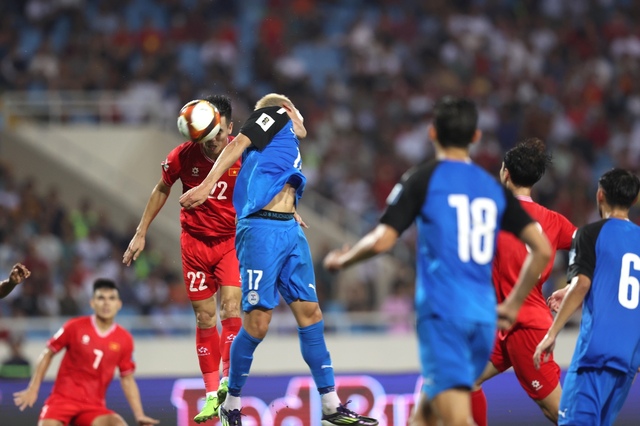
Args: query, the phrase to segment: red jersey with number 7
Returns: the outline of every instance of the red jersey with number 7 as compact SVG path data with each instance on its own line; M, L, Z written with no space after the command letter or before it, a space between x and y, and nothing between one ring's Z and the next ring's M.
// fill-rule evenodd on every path
M47 343L48 348L55 353L66 348L51 394L92 405L100 405L105 406L105 395L108 387L114 376L115 367L118 367L121 377L131 374L135 371L135 364L132 358L134 345L132 336L127 330L115 323L105 332L100 331L96 324L94 316L84 316L69 320Z
M531 197L517 196L524 210L537 222L548 239L552 248L552 257L540 277L536 285L523 304L514 327L524 327L542 329L547 329L551 326L553 318L542 293L542 286L550 276L555 259L556 249L569 250L576 228L570 221L560 214L550 210L532 201ZM522 266L528 254L528 248L515 236L506 232L500 232L498 236L497 249L493 264L492 277L498 302L502 302L511 291L516 283Z
M197 238L212 238L229 237L235 235L235 221L236 213L232 201L236 180L241 164L239 159L234 165L225 172L216 184L205 202L201 205L192 209L181 209L180 219L182 230ZM188 141L173 149L162 163L162 179L166 185L171 186L180 178L183 188L183 193L203 182L203 181L215 163L204 152L201 144ZM229 142L234 139L229 136Z

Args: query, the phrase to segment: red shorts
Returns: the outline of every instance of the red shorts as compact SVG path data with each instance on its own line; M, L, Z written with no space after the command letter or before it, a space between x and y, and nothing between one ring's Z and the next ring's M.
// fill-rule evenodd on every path
M516 375L522 387L533 400L541 400L545 398L556 388L559 383L561 371L552 354L548 361L542 363L539 370L535 369L533 362L533 355L538 344L546 334L548 330L528 328L516 328L505 335L500 333L498 334L490 360L496 369L502 372L513 366Z
M241 287L239 266L235 249L235 236L223 239L200 240L183 231L181 237L182 267L187 294L190 300L195 301L207 299L213 296L221 286Z
M106 415L117 414L102 405L94 405L84 402L73 401L59 395L51 395L45 402L39 416L39 420L49 419L60 421L66 425L71 424L75 426L90 426L97 417Z

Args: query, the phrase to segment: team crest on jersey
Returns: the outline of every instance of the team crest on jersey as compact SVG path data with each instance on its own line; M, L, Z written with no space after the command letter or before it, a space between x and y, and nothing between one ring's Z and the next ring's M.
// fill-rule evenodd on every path
M238 168L229 168L228 171L228 175L233 177L238 175L240 169Z
M195 167L193 167L192 170L192 176L199 176L199 168Z
M83 344L85 345L89 344L90 340L90 338L87 334L83 335L81 339Z
M259 302L260 298L260 297L256 291L250 291L247 296L247 300L250 305L255 305Z
M166 159L161 163L161 165L164 171L168 171L169 167L169 161L170 160Z
M120 349L120 344L117 342L110 342L109 345L109 349L113 351L119 351Z

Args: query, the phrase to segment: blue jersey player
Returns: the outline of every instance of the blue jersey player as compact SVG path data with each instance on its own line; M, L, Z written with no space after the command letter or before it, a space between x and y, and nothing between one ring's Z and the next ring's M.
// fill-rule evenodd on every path
M436 147L437 160L410 169L392 191L387 200L388 206L378 226L350 249L346 247L329 253L325 259L325 266L334 271L390 249L401 233L415 221L418 228L416 303L418 333L423 382L422 394L411 419L411 425L435 424L439 421L446 425L472 425L470 406L470 389L488 361L495 337L497 316L495 291L491 281L491 267L498 230L504 229L517 235L530 246L531 252L514 290L499 308L501 327L508 327L515 319L519 308L551 256L549 243L509 191L469 159L469 145L480 138L480 131L476 129L478 111L472 101L447 97L438 102L429 135Z
M640 364L640 246L640 227L629 221L629 209L637 201L640 188L640 178L622 169L612 169L601 176L596 197L600 215L604 219L578 229L572 248L568 277L571 283L552 325L544 339L539 344L534 355L534 365L539 366L541 359L552 351L558 334L573 313L582 305L582 320L574 354L563 385L564 389L560 402L558 425L612 425L626 398Z
M185 193L179 201L184 208L195 207L204 201L222 175L242 155L242 164L235 186L233 201L237 214L236 246L242 280L244 320L243 327L232 344L228 395L218 411L222 425L241 425L240 393L249 373L254 351L267 333L273 310L282 296L291 309L297 321L302 356L309 367L321 397L323 426L344 425L374 426L378 424L377 420L359 415L342 405L336 393L332 362L325 343L323 319L315 289L315 279L309 245L301 228L304 224L296 213L296 207L307 181L301 171L301 158L298 139L306 136L303 117L287 97L277 94L269 94L258 101L252 114L244 124L236 138L228 144L201 185Z

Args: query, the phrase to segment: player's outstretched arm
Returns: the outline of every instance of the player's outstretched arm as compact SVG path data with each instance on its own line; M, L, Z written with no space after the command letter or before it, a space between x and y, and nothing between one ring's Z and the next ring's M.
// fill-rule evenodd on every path
M550 260L552 251L548 240L535 223L531 222L527 226L523 228L519 235L520 239L529 246L531 251L525 261L520 272L519 278L514 287L503 303L498 306L498 326L502 329L508 329L515 321L519 310L528 295L538 281L538 278Z
M399 235L397 230L390 226L385 224L379 224L376 228L363 237L351 248L346 245L342 248L331 251L326 256L323 263L325 268L332 271L336 271L347 267L389 250L395 245Z
M28 407L32 407L37 400L40 386L49 367L52 359L55 354L54 352L47 348L42 353L39 358L33 375L26 390L13 393L14 400L14 404L22 411Z
M571 283L551 326L548 332L536 348L533 361L536 368L539 368L540 363L547 360L553 350L557 336L572 315L581 307L585 297L591 286L591 279L585 275L579 274Z
M145 415L142 405L138 386L132 374L131 374L121 377L121 385L124 394L131 408L137 423L139 426L154 425L159 423L159 421Z
M29 277L31 273L30 270L20 263L18 263L12 266L8 279L4 280L0 282L0 300L12 292L15 287Z
M201 184L184 193L179 200L181 206L188 209L196 207L202 204L207 198L215 184L226 171L239 159L242 154L251 144L251 140L246 136L240 133L225 147L209 172Z
M139 224L136 229L136 232L129 244L123 256L123 263L130 267L131 262L136 260L144 249L146 234L150 225L164 205L170 194L171 188L161 179L154 188L148 201Z

